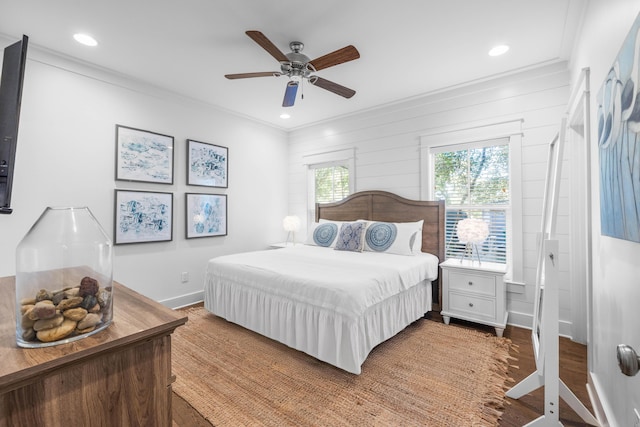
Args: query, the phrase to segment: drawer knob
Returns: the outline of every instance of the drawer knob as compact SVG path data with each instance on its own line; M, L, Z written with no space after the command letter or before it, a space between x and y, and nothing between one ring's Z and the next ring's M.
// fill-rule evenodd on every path
M473 307L474 306L473 303L469 303L469 307Z
M468 283L469 286L472 286L473 284L472 280L471 282L470 280Z

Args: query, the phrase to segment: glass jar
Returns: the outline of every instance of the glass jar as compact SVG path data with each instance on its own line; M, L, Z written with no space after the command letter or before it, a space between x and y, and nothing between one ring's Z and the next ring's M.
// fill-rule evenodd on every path
M113 246L110 239L87 207L70 207L56 208L48 207L16 247L16 337L18 346L29 348L45 347L74 341L94 334L106 328L112 322L114 289L112 283L112 268Z

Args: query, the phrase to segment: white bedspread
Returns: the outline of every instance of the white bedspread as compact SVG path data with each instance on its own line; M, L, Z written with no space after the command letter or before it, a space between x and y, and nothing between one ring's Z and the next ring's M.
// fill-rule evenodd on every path
M280 249L234 254L211 259L208 264L205 282L205 307L213 313L353 373L360 373L360 366L373 347L401 330L431 308L430 282L437 278L438 258L429 254L408 256L370 252L357 253L307 245L297 245Z

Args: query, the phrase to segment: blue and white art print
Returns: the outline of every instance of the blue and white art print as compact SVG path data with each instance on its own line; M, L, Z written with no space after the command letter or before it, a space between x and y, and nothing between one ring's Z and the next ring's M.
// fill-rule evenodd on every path
M172 241L173 218L173 193L150 192L123 190L116 190L115 199L115 219L114 244L120 244L151 242Z
M640 95L640 17L638 17L629 32L614 63L610 69L597 96L598 143L599 148L601 234L640 243Z
M116 124L116 143L117 147L116 158L116 180L122 180L169 184L173 184L173 165L174 137L124 126Z
M192 140L187 140L188 144L188 173L187 184L194 185L224 188L228 188L228 148L212 144L205 143Z
M192 238L218 236L223 236L227 235L227 195L218 195L194 193L186 193L186 239Z

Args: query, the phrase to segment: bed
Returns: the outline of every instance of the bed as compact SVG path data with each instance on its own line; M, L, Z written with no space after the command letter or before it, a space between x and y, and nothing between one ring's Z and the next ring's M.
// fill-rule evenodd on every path
M409 200L388 192L366 191L353 194L340 202L316 205L316 227L323 224L337 224L341 232L334 242L335 247L325 247L320 244L298 244L284 248L220 256L208 261L205 279L205 308L214 314L354 374L360 374L362 365L373 348L396 334L431 310L439 310L441 303L439 261L444 259L444 202ZM391 223L398 228L396 242L402 241L402 232L411 224L420 223L421 231L417 241L411 240L411 248L419 250L410 256L375 250L375 241L369 241L372 247L364 251L344 249L344 230L353 226L359 227L363 222L362 231L371 225L386 226Z

